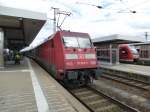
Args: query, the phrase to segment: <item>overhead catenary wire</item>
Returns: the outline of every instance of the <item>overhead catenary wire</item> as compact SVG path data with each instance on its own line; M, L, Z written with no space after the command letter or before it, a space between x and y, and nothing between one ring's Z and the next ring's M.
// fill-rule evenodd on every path
M82 4L92 6L94 6L100 9L104 8L103 7L98 5L91 4L82 2L76 2L76 4Z
M150 3L150 1L148 0L144 0L142 1L127 7L128 10L133 13L150 13L150 12L144 11L139 11L131 10L131 9L139 7L143 5L144 4ZM120 0L120 1L123 5L127 6L127 4L123 1L125 0Z
M132 13L136 13L136 11L135 10L131 10L123 0L120 0L121 3L125 6L128 11Z
M98 5L91 4L82 2L76 2L76 4L80 4L92 6L96 7L103 10L112 10L113 12L114 9L107 9L102 6ZM130 10L127 6L125 11L125 9L120 9L122 10L115 9L116 14L117 13L136 13L136 11L132 10ZM124 4L123 3L123 5L124 5ZM126 12L126 10L127 10L127 11Z
M58 22L57 27L58 28L61 30L61 27L68 15L69 16L72 14L69 12L63 11L59 11L58 14L59 14L57 24ZM64 15L65 15L65 16L61 22L59 25L59 20L61 19L59 19L61 14Z
M61 29L61 27L65 20L67 16L70 16L72 14L70 12L62 11L58 8L56 8L52 7L52 8L54 11L54 18L51 20L55 21L53 22L54 26L53 24L54 29L53 27L54 31L54 34L57 30L57 27L60 31ZM61 15L65 15L65 16L59 26L60 16ZM57 17L58 14L58 19Z

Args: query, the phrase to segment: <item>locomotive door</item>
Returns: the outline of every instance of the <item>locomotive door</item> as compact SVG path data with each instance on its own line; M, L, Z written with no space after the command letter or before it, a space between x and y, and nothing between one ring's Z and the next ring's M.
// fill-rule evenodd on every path
M52 38L51 43L51 60L52 64L55 64L55 51L54 40Z
M51 74L55 77L56 73L55 60L55 49L54 40L53 38L50 42L50 46L51 46L49 50L50 51L49 54L49 58L50 70Z

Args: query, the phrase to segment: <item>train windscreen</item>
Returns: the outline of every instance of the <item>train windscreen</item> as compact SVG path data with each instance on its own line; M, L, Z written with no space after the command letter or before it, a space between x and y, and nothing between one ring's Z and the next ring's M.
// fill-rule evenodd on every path
M78 38L78 40L80 48L91 48L91 40L90 42L89 38Z
M78 42L76 37L63 37L65 47L69 47L78 48L79 46Z
M91 48L92 46L91 42L89 38L75 37L63 37L63 39L65 47L69 47L78 48Z
M131 50L132 54L138 54L138 52L134 46L129 46Z

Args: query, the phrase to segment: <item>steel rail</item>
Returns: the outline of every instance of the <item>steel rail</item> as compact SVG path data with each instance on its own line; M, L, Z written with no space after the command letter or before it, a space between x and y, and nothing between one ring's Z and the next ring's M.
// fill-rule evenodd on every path
M123 103L118 100L115 99L110 96L109 96L102 92L97 90L97 89L92 86L86 86L81 88L82 90L82 88L84 89L88 89L88 90L93 92L97 95L107 100L109 101L107 102L111 102L109 103L117 105L118 108L122 109L123 112L125 111L134 112L140 112L138 110L127 105ZM92 112L95 112L97 110L93 110L90 106L89 107L87 102L83 102L85 101L81 98L80 99L78 95L75 94L78 94L72 91L77 89L69 90L71 89L68 89L71 94L76 98L86 107Z
M111 101L115 103L121 107L126 109L132 112L140 112L140 111L122 102L116 99L115 99L112 97L100 91L93 87L89 86L87 87L94 91L106 98L110 99Z
M150 91L150 85L148 83L141 81L133 79L127 78L122 76L116 75L109 73L104 73L104 75L101 75L101 77L111 80L121 83L125 84L129 86L136 87L136 88L148 91ZM149 88L145 88L145 86L149 86ZM108 74L110 75L105 75Z
M108 71L103 71L103 73L107 74L114 75L118 77L120 77L126 79L131 80L145 84L149 85L150 83L140 80L136 79L130 78L124 76L118 75L113 74L115 73L106 72ZM120 73L116 73L119 74L122 72L120 70Z

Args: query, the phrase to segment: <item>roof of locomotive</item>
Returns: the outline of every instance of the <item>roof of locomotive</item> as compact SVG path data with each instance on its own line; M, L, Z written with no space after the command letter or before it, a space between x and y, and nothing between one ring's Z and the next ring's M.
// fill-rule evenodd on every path
M47 38L39 43L37 43L39 44L33 47L32 46L24 48L24 49L25 50L20 52L29 51L38 47L44 43L52 39L52 37L53 39L55 35L59 33L61 33L61 35L69 36L82 37L86 37L90 38L89 34L87 33L79 32L75 32L63 30L62 31L58 31L51 35Z
M35 47L33 49L38 47L44 43L52 39L52 37L53 39L55 35L59 33L61 33L61 35L71 36L82 37L80 36L85 37L90 37L88 33L79 32L75 32L63 30L62 31L58 31L53 34L44 40L42 41Z
M58 33L60 33L60 35L65 36L69 36L82 37L90 37L88 33L79 32L75 32L64 30L60 31L58 31L50 36L49 36L48 40L52 39L54 36L55 35Z

